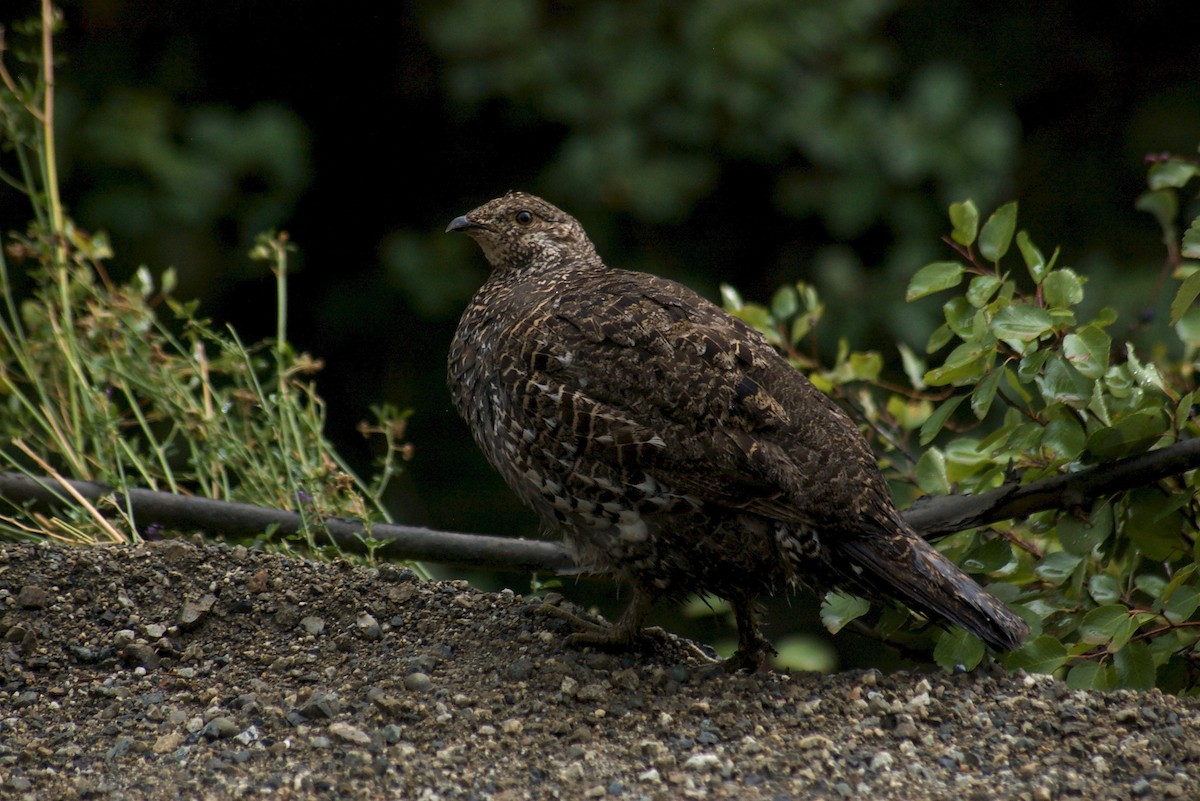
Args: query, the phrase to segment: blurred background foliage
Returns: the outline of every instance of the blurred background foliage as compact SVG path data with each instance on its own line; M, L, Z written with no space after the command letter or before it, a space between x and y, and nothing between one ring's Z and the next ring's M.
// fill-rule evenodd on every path
M948 204L971 196L983 209L1019 197L1024 222L1038 240L1061 243L1065 259L1089 278L1087 303L1114 307L1143 326L1132 334L1154 342L1168 298L1154 294L1163 256L1155 222L1134 210L1148 152L1192 152L1200 129L1200 39L1178 22L1176 3L1148 2L1095 12L1094 4L1066 2L1049 5L853 0L545 3L534 0L459 0L381 4L349 15L318 2L77 0L61 3L67 24L59 45L60 128L66 203L81 227L107 230L117 256L114 272L177 267L181 297L199 297L206 316L233 324L247 340L272 334L274 280L245 256L259 230L286 227L300 249L291 286L292 342L326 361L318 388L329 404L329 433L352 464L372 458L355 427L376 403L413 407L410 432L416 454L392 502L398 519L450 529L530 535L537 525L489 470L450 408L444 385L444 354L460 309L484 277L484 264L469 242L442 235L447 220L513 187L538 192L579 216L610 263L681 279L715 300L720 281L764 302L779 285L802 280L817 287L826 306L818 344L831 357L841 338L882 351L888 370L902 376L897 340L919 348L942 319L938 300L903 304L904 287L918 266L946 254L940 244ZM0 224L19 230L27 219L23 197L0 192ZM35 3L13 1L0 10L0 24L36 13ZM792 604L794 615L815 620L808 598Z

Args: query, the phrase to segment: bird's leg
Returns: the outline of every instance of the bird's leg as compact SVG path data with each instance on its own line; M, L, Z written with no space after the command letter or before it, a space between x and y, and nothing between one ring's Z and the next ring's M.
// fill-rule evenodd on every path
M728 673L742 671L752 673L766 669L770 657L777 653L770 643L764 638L755 617L752 598L746 596L730 599L734 610L738 632L739 644L737 651L721 664Z
M602 648L617 649L629 648L640 639L642 631L642 623L653 603L651 597L635 588L631 601L616 624L599 624L582 618L560 607L543 604L542 611L568 621L582 630L568 636L566 642L573 646L589 645Z

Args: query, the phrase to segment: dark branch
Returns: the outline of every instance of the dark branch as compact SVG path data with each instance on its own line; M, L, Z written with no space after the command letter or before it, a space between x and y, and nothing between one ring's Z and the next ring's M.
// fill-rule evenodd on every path
M257 536L273 527L283 537L301 532L304 521L299 513L246 504L132 488L126 495L117 494L109 487L95 482L69 481L70 485L93 505L107 499L122 509L130 509L137 525L143 532L151 523L175 530L201 530L223 536ZM575 567L566 549L556 543L457 533L408 526L377 524L370 526L370 538L385 543L375 552L390 558L532 572L536 571L569 572ZM53 478L34 479L22 474L0 472L0 496L18 505L30 502L36 510L47 512L75 505ZM331 519L322 522L323 536L343 550L359 553L367 552L367 529L358 521Z
M1078 471L1035 481L1025 485L1008 484L992 491L975 495L933 496L920 501L903 515L913 527L931 539L957 531L986 525L1003 520L1023 517L1042 510L1087 508L1098 498L1154 483L1165 478L1200 468L1200 438L1193 438L1156 450Z
M1200 467L1200 437L1143 454L1023 485L1011 484L983 494L939 496L923 500L904 515L911 525L931 538L1045 510L1085 508L1095 499L1152 483ZM530 572L576 573L576 568L567 550L558 543L457 533L401 525L377 524L370 527L369 537L382 544L375 552L390 558ZM298 513L238 503L133 488L125 496L100 483L73 481L68 483L89 503L114 503L117 508L130 509L140 530L154 523L175 530L199 529L216 535L253 537L273 528L281 535L294 535L303 530L303 519ZM76 505L54 478L35 479L22 474L0 473L0 497L45 512ZM366 553L368 530L358 521L330 519L322 523L323 535L344 551Z

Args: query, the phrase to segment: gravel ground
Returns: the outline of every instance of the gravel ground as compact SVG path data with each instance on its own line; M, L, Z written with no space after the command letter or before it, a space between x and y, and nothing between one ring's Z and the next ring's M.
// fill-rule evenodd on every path
M334 798L477 799L915 799L1200 798L1200 701L1149 692L1079 693L1047 678L982 671L964 675L863 673L723 676L679 639L667 638L648 654L616 655L564 648L565 623L536 611L541 602L510 593L482 593L461 582L423 582L404 568L312 563L231 547L169 542L133 547L0 546L0 799Z

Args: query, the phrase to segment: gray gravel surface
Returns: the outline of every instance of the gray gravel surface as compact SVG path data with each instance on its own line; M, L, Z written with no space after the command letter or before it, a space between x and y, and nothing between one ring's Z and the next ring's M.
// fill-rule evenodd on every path
M462 582L423 582L404 568L313 563L232 547L170 542L134 547L0 546L0 799L362 798L447 799L917 799L1200 798L1200 701L1147 692L1079 693L1047 678L982 671L964 675L866 673L726 676L704 662L688 644L667 637L649 653L615 655L563 647L566 623L538 612L539 600L476 591Z

